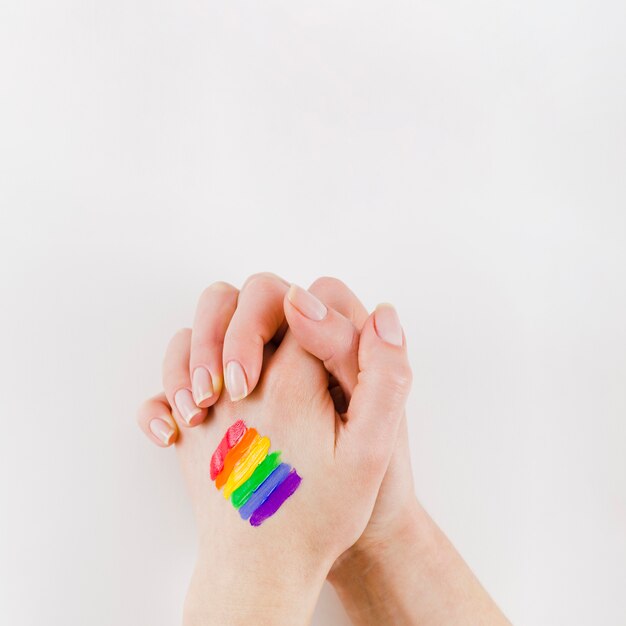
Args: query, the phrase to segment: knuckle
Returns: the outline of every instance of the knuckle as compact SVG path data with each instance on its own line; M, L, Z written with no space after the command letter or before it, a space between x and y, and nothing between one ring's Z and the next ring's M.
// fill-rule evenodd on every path
M399 390L403 391L406 395L409 392L412 386L413 379L413 375L411 367L406 363L402 363L396 370L393 375L394 375L395 383Z
M220 337L211 334L203 335L199 333L195 333L192 338L190 361L194 361L205 357L223 348L224 339Z
M343 364L353 361L358 353L359 341L359 333L352 327L344 333L340 333L329 346L327 351L327 355L324 359L325 364L332 366L333 365Z
M355 327L351 325L346 330L347 335L344 341L341 345L339 349L343 357L346 357L358 354L358 350L360 341L360 336L358 332Z
M236 293L237 289L232 285L226 282L222 281L217 281L204 288L199 298L199 302L205 302L215 297L216 295L226 293Z
M386 366L382 364L380 366L361 373L368 379L369 384L386 393L391 397L403 398L409 393L412 383L412 372L408 364L400 364L393 366Z
M192 332L191 328L183 327L176 331L172 338L170 343L173 343L177 341L181 341L190 338Z
M232 323L227 330L224 339L223 344L224 352L247 352L262 349L265 344L264 338L254 326L237 323Z
M256 290L264 291L274 289L278 285L287 286L286 282L274 273L268 272L260 272L251 275L247 278L242 287L242 291L245 289L249 289L252 287Z
M337 278L329 276L320 276L309 286L309 291L319 297L334 295L338 293L343 293L349 289L344 282Z

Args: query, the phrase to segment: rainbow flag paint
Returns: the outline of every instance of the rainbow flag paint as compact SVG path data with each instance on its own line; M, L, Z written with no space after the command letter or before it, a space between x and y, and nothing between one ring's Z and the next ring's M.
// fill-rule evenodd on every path
M281 451L269 452L271 443L268 437L263 437L253 428L247 428L243 420L238 420L227 431L211 458L210 471L211 480L215 480L216 489L224 488L223 494L239 512L240 516L254 526L258 526L277 512L282 505L298 488L302 480L294 468L281 461Z

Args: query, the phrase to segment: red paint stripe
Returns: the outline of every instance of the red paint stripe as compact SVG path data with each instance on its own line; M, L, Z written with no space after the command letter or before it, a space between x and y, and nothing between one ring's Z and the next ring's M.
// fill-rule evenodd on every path
M245 423L240 419L230 426L212 456L210 466L210 472L211 480L214 480L222 470L224 466L225 459L228 453L237 443L243 436L246 431Z
M215 486L219 489L225 484L234 466L247 450L258 435L257 431L253 428L249 428L240 440L227 454L224 460L224 465L222 470L215 479Z

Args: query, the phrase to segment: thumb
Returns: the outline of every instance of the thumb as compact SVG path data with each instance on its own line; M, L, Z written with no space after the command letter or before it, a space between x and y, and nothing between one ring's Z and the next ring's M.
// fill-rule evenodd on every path
M399 425L404 414L405 406L412 382L412 373L408 360L405 337L395 308L388 304L381 304L367 319L361 333L358 355L359 375L348 410L342 445L350 463L367 473L382 478L388 464L396 440Z

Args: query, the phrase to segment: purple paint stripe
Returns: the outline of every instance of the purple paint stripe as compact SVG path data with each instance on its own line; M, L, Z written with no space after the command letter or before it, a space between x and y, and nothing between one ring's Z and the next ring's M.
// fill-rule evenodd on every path
M281 463L265 480L252 494L248 500L239 510L240 516L245 520L249 518L255 511L283 481L288 476L291 466L285 463Z
M302 480L294 468L289 474L281 483L278 487L276 487L265 501L255 510L250 519L251 526L259 526L265 520L273 515L281 506L298 488Z

